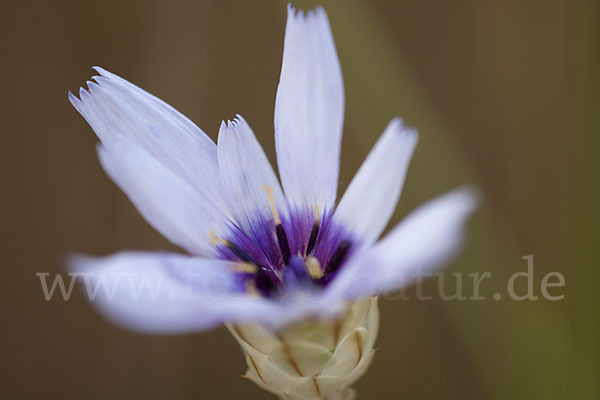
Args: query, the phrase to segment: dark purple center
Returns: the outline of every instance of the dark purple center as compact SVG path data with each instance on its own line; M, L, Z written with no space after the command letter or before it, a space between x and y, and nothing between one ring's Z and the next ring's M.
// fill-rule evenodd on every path
M291 290L298 287L323 287L335 277L355 244L343 227L333 221L331 210L324 212L322 218L317 218L311 209L292 210L288 215L282 217L280 223L276 223L274 217L269 218L257 212L253 222L246 231L238 225L230 222L230 235L224 237L224 243L217 245L218 256L223 259L251 264L255 267L255 273L243 272L239 273L241 283L246 287L254 288L263 296L273 298L280 297L286 289Z

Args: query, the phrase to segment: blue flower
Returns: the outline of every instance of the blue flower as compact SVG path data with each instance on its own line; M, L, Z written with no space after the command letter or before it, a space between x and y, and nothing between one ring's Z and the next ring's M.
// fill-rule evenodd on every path
M339 315L352 301L409 285L416 272L441 267L461 246L464 222L477 204L471 189L463 188L442 196L419 208L378 241L396 206L417 140L417 132L396 118L390 122L337 204L336 199L344 109L344 90L341 71L326 13L321 8L305 13L289 8L282 67L275 107L275 145L281 184L247 122L239 115L220 126L217 145L190 120L159 99L101 67L78 98L69 93L69 99L99 137L98 156L105 171L126 194L148 222L172 242L185 250L188 255L157 252L125 252L102 258L77 256L69 263L73 271L84 274L97 287L112 285L110 290L99 290L92 303L110 320L136 330L160 333L204 330L229 321L234 324L257 323L274 331L306 317L330 320Z

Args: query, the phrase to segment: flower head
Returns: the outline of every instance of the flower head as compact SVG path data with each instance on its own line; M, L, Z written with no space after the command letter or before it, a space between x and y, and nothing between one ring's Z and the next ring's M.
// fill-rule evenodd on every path
M390 122L336 206L337 185L344 109L344 92L342 76L326 13L322 8L304 13L289 7L282 68L275 106L275 144L281 184L247 122L240 115L221 125L216 145L200 128L164 102L101 67L78 98L69 93L70 102L82 114L99 137L98 155L105 171L127 195L147 221L171 241L190 254L127 252L103 258L75 257L70 266L97 284L112 276L115 290L97 293L93 303L107 318L133 329L158 333L204 330L225 322L237 327L252 323L274 331L306 318L331 320L342 314L350 302L408 285L416 270L439 268L459 248L464 222L477 203L470 189L460 189L425 204L378 241L396 206L417 139L417 132L396 118Z

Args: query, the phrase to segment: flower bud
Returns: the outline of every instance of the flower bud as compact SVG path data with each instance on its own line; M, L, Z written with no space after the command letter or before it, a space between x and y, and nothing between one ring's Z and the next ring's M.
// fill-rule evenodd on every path
M258 324L226 325L241 346L246 358L248 369L244 377L251 380L264 389L285 399L302 400L314 399L347 400L355 398L355 391L349 387L365 373L369 366L375 352L373 347L377 336L379 321L377 297L360 299L351 304L337 321L319 321L312 319L302 320L289 325L276 333Z

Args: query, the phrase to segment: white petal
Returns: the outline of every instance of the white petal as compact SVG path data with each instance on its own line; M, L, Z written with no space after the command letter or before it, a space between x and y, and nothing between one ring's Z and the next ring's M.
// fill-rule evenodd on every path
M335 212L335 218L341 220L346 227L370 244L377 239L387 224L394 211L403 186L410 161L415 148L418 136L415 130L404 128L401 119L397 118L391 121L358 171L343 196Z
M273 216L267 190L272 191L274 201L278 208L283 211L287 206L278 180L263 150L251 129L244 119L238 115L236 119L227 123L223 122L219 131L218 148L219 171L227 199L236 220L248 233L257 217L265 216L268 218Z
M478 197L474 188L456 190L426 203L408 216L380 241L371 248L358 252L347 264L327 289L327 296L335 298L340 297L356 298L402 288L410 284L419 276L442 266L458 253L464 237L464 226L467 219L477 206Z
M327 208L331 209L335 203L339 166L339 161L344 109L344 95L343 82L339 63L327 16L322 8L305 13L296 11L290 6L288 10L288 17L285 37L282 68L275 106L275 138L278 164L283 187L286 195L290 201L300 206Z
M194 187L201 188L215 204L223 204L222 191L218 183L218 169L216 145L205 133L186 117L164 102L125 80L97 66L96 71L101 75L93 78L96 82L88 82L89 92L81 88L79 100L69 92L69 100L88 122L104 145L109 148L124 139L145 150L171 171Z
M239 285L234 281L227 261L201 259L166 253L124 252L104 258L98 258L83 256L74 256L70 262L70 269L83 286L83 294L105 317L113 322L130 329L154 333L164 333L187 332L211 328L238 312L231 312L232 308L243 311L246 306L254 307L255 303L239 292Z
M210 243L210 230L217 232L223 227L227 217L216 209L206 195L166 168L149 154L127 142L123 141L113 145L111 149L99 146L98 153L102 165L106 172L127 195L139 211L153 227L174 243L197 255L212 254L213 248Z

